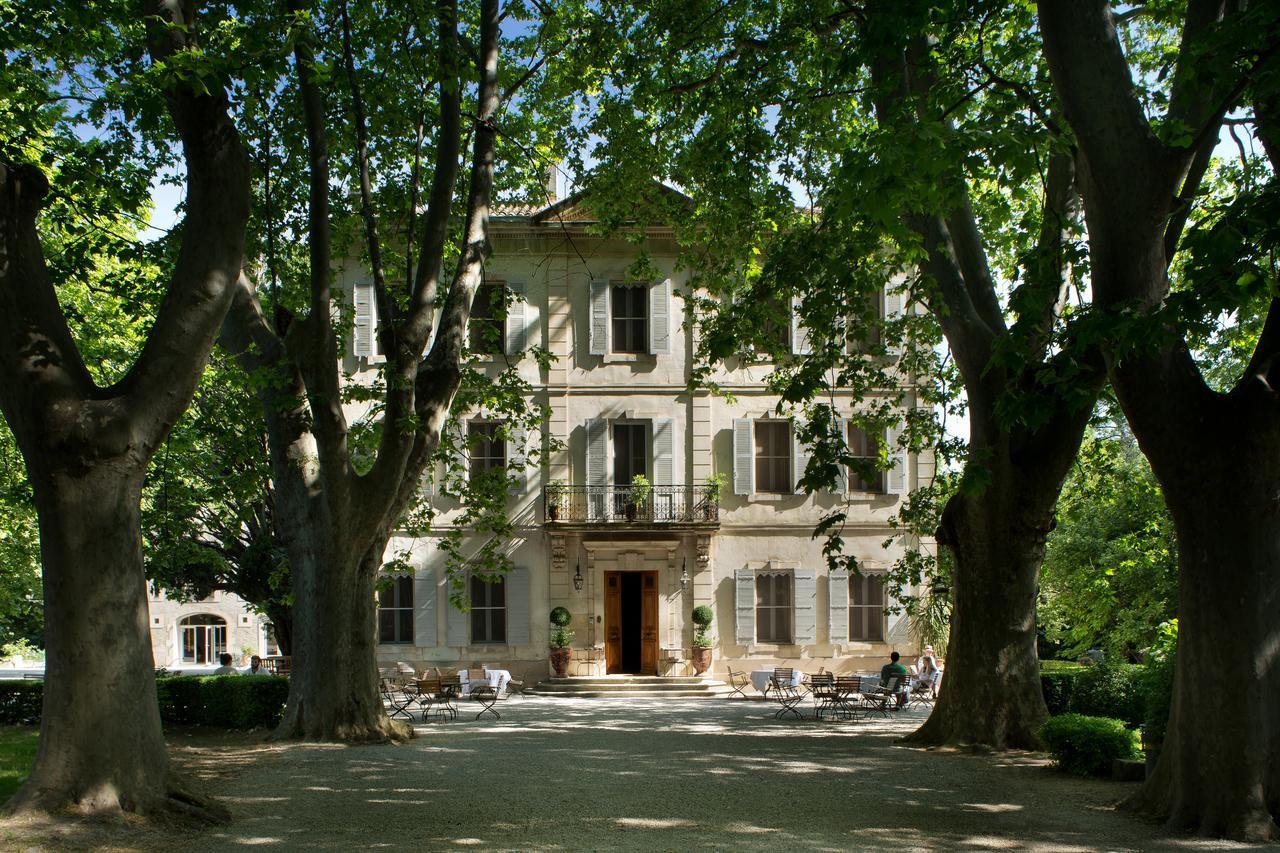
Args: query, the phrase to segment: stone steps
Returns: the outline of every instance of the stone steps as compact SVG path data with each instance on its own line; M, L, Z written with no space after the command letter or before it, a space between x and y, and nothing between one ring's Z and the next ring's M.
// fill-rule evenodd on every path
M729 692L726 684L713 679L691 676L615 676L550 678L540 681L532 692L540 696L556 696L578 698L716 698Z

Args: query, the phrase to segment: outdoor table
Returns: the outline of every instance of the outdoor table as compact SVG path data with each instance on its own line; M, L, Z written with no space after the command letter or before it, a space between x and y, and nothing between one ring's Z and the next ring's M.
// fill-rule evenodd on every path
M494 690L495 695L499 696L503 694L512 678L511 674L508 670L500 669L491 669L486 667L484 670L487 680L482 683ZM477 683L469 680L461 685L461 696L466 697L471 696L472 687Z
M751 681L754 687L761 693L767 693L770 681L773 676L774 668L767 669L753 670L750 675ZM803 681L804 673L799 670L794 670L792 677L791 686L795 687L799 687Z

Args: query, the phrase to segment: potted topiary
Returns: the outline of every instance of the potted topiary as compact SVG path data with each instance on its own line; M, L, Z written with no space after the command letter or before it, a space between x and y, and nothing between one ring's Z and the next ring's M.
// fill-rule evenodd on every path
M712 641L709 630L714 618L714 614L712 608L706 605L699 605L692 610L692 620L695 626L695 633L693 641L692 660L696 675L702 675L710 668L712 661Z
M642 474L638 474L633 477L624 510L627 520L634 521L640 508L646 507L652 491L652 486L649 480Z
M706 492L702 505L705 520L714 520L718 513L718 507L727 479L726 475L722 473L716 473L709 476L706 481Z
M557 606L551 610L549 619L552 626L550 638L550 660L557 677L565 677L572 655L570 644L574 637L574 632L570 631L567 626L571 623L572 617L568 609L562 606Z
M549 520L554 522L558 520L565 494L565 485L562 481L554 480L548 483L546 493L547 511Z

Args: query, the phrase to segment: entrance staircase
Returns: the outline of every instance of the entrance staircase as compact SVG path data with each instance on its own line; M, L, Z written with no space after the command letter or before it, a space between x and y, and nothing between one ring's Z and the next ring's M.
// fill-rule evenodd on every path
M667 676L607 675L607 676L552 678L542 679L530 693L534 695L579 698L617 698L622 699L653 698L720 698L730 691L724 683L713 679L695 676Z

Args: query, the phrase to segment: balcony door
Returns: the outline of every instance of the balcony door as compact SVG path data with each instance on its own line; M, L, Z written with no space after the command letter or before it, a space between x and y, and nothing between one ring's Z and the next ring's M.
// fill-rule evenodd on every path
M614 422L612 429L613 434L612 449L613 455L612 464L614 505L612 514L616 517L622 516L630 497L630 487L633 477L639 475L649 477L648 463L649 449L648 424L640 422Z
M610 674L633 674L656 675L658 656L658 571L610 571L604 573L605 585L605 600L606 672Z

